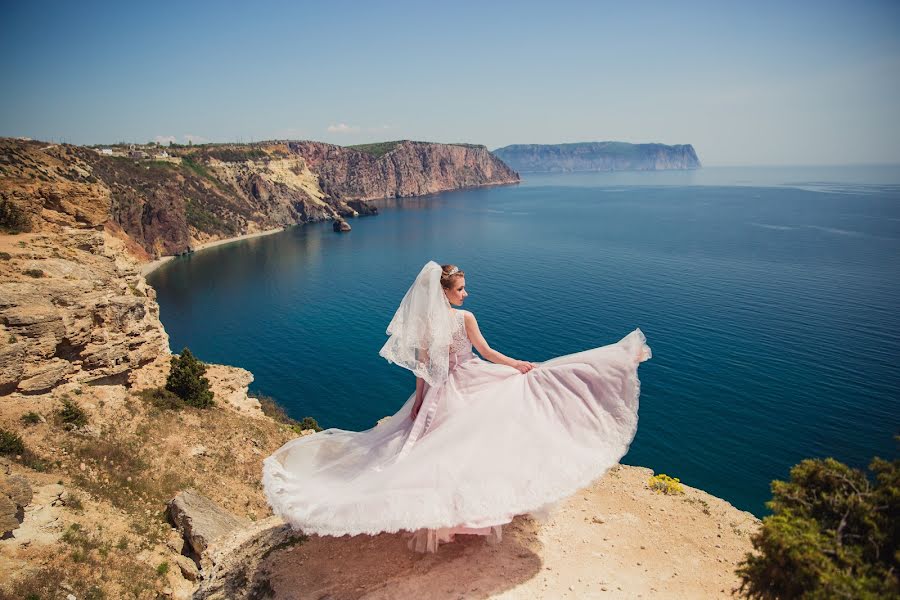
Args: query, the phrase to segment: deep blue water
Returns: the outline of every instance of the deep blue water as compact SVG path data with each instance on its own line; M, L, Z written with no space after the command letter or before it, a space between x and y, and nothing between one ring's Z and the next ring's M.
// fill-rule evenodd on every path
M461 191L424 198L382 202L380 216L352 220L353 232L336 235L328 224L300 226L282 233L214 248L167 264L148 278L156 290L173 351L189 346L202 360L247 367L257 378L250 388L275 397L293 417L314 416L322 426L359 430L396 411L414 389L414 376L378 357L387 324L409 284L427 259L455 263L465 270L469 295L464 307L474 312L489 343L509 356L536 361L614 342L638 326L646 333L654 357L639 367L642 387L638 433L623 463L650 467L729 500L738 507L763 516L771 479L787 479L789 467L804 458L832 456L855 467L865 467L873 455L896 457L894 434L900 433L900 269L900 168L706 169L697 172L584 174L529 177L521 185Z

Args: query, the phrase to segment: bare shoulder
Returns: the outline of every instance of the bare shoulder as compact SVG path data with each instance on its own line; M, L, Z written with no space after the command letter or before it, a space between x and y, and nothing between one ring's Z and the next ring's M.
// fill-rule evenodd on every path
M476 320L474 315L471 311L459 309L462 314L463 314L465 322L468 324L469 323L476 323Z

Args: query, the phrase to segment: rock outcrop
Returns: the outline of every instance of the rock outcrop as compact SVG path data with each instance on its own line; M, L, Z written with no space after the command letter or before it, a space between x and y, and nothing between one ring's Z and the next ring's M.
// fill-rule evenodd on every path
M692 145L634 144L619 142L592 142L548 145L534 144L521 144L508 146L494 150L494 154L519 172L551 172L650 170L679 170L700 168L701 164Z
M159 320L155 292L140 275L136 261L126 254L123 241L101 231L68 228L60 233L28 234L15 237L1 236L0 283L0 394L45 392L64 381L102 382L117 379L126 380L130 371L168 352L168 337Z
M312 170L319 174L321 186L330 195L344 199L369 200L385 198L417 196L470 187L515 183L519 182L519 175L481 145L459 144L438 144L408 141L352 147L344 147L314 142L289 142L291 152L304 157Z

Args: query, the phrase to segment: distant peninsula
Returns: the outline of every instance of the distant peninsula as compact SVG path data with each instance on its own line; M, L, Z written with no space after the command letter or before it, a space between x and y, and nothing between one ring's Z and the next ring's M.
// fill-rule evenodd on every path
M556 144L515 144L496 149L493 154L517 172L552 173L588 171L620 171L683 170L700 168L701 164L692 145L688 144L668 145L655 143L639 144L606 141L596 142Z

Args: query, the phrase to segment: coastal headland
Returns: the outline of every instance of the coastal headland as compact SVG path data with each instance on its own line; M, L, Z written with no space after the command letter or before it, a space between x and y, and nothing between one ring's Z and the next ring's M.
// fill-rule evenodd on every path
M147 392L165 384L171 355L153 288L147 284L141 268L159 258L238 237L257 235L301 223L370 213L368 200L429 194L449 189L518 182L518 175L481 146L399 142L354 149L313 142L286 142L170 148L163 157L106 155L96 148L0 139L0 207L6 233L0 233L0 428L21 438L21 446L0 456L0 567L4 574L0 599L38 593L43 597L226 598L245 597L378 598L416 596L453 598L638 597L682 598L726 597L737 583L733 567L751 547L749 536L759 525L758 518L690 486L680 495L659 494L649 487L650 469L622 465L562 504L545 523L522 516L506 529L498 547L464 536L429 557L409 554L402 533L347 538L304 538L271 516L260 486L261 460L293 437L311 434L280 419L270 403L247 394L254 375L238 367L211 365L207 373L217 403L212 408L171 410L156 404ZM187 517L174 526L166 503L190 489L194 503L181 503Z
M667 145L657 143L637 144L607 141L557 144L517 144L496 149L492 153L518 172L547 173L597 171L620 171L624 170L641 171L698 169L702 165L692 144Z

